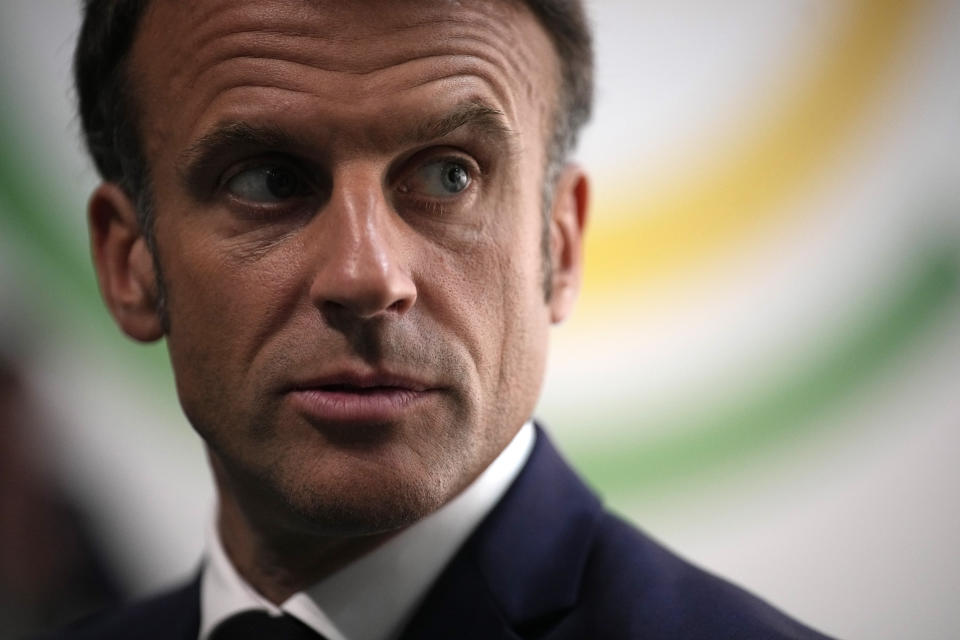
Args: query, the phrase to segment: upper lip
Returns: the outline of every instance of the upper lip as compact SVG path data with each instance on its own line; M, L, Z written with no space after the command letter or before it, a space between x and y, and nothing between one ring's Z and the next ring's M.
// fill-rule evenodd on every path
M430 390L436 386L414 377L386 371L372 371L340 370L309 377L294 382L291 386L291 390L297 391L310 390L321 390L338 387L342 390L358 389L391 388L420 392Z

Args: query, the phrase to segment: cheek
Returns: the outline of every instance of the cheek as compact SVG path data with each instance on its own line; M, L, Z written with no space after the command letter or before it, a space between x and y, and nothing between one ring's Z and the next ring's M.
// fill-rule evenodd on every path
M500 366L499 385L501 389L515 387L524 395L536 395L542 375L546 349L547 330L549 325L547 309L543 299L540 252L531 250L521 256L515 256L508 266L509 275L503 289L504 293L502 325L503 329L500 350Z
M433 295L442 297L445 318L439 318L465 346L476 369L482 404L487 406L488 417L511 426L519 414L526 413L521 419L526 419L533 407L542 376L549 319L543 298L539 219L530 225L495 225L468 249L440 256L430 271L445 276L432 278ZM421 302L432 303L432 299L421 295ZM507 415L489 416L490 411Z
M255 389L248 389L256 358L273 327L280 326L295 304L297 266L288 251L276 250L253 259L245 252L223 240L212 240L200 233L171 235L172 245L179 249L173 254L161 252L168 299L167 306L170 323L168 345L184 408L201 401L219 406L228 404L228 395L236 401L251 397Z
M509 414L502 417L506 423L516 426L531 415L538 397L544 373L549 325L549 315L543 292L542 217L539 212L539 191L530 191L525 199L525 211L530 212L523 220L523 224L512 230L504 244L508 249L501 257L500 269L504 275L502 286L502 332L499 347L499 368L496 380L496 396L504 400L502 407Z
M179 324L173 330L190 330L212 331L225 343L233 342L232 337L258 332L261 324L289 306L289 298L298 286L298 255L293 242L279 243L270 246L235 238L225 238L219 232L197 229L172 235L170 246L177 248L173 256L161 250L171 307L171 322Z

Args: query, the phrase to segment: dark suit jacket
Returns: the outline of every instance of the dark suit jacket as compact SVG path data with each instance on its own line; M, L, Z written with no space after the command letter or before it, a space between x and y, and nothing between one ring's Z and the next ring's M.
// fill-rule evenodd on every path
M507 493L464 545L430 591L402 637L411 640L509 639L582 640L628 639L721 640L821 639L825 638L744 591L685 562L626 523L605 511L596 496L585 486L561 458L540 429L531 458ZM83 621L56 637L74 640L136 638L148 640L196 639L199 622L199 578L170 593Z

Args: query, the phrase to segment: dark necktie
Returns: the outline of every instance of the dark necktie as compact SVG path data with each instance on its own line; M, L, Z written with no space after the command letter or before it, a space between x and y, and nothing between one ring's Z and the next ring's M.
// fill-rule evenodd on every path
M322 636L311 628L297 619L287 614L280 616L274 617L263 611L245 611L228 618L214 629L210 636L210 640L324 640Z

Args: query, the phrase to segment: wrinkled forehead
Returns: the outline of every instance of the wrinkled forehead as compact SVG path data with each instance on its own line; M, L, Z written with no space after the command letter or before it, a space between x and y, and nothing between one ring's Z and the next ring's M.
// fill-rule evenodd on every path
M227 36L242 38L244 34L261 38L269 34L301 36L314 39L318 62L339 62L344 70L360 73L372 71L382 55L396 54L399 36L446 38L467 34L474 27L482 27L490 33L491 40L510 45L513 52L521 56L527 53L524 40L523 15L528 13L523 3L512 0L473 0L464 3L447 0L199 0L152 0L142 21L138 39L155 39L169 51L191 52L197 50L210 41Z
M320 94L327 81L339 94L329 97L362 110L364 102L374 96L382 106L393 95L432 83L484 83L509 119L520 123L523 109L539 112L540 134L546 136L556 100L559 65L548 35L523 3L512 0L389 0L352 1L286 0L153 0L141 23L131 54L131 76L145 114L157 124L169 120L169 110L208 106L229 89L256 86L259 82L294 92Z

